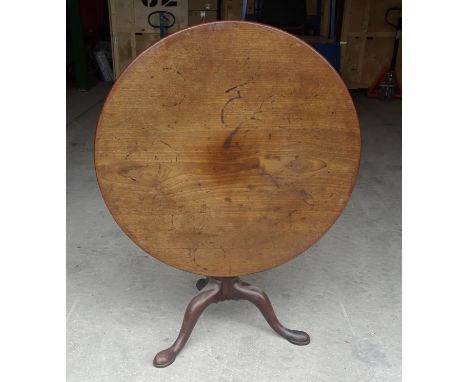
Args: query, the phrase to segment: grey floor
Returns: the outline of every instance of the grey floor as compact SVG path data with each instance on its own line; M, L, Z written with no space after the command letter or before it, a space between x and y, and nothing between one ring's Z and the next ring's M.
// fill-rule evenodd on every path
M176 270L157 261L143 252L121 232L106 209L97 186L93 165L93 135L100 109L110 87L100 83L88 93L68 89L67 104L67 382L108 381L338 381L400 381L401 372L401 101L388 103L366 98L364 94L353 94L361 123L363 142L361 169L355 190L347 207L332 229L307 252L281 267L244 278L267 292L281 321L288 327L309 331L312 340L310 345L303 347L294 346L276 335L253 305L246 302L225 302L209 307L202 316L187 345L174 364L165 369L156 369L151 365L155 353L171 344L178 332L186 305L195 293L196 276Z

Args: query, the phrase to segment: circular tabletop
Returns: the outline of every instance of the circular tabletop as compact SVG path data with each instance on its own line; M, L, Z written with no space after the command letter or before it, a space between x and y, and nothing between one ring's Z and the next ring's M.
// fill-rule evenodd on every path
M156 258L178 269L209 276L240 276L275 267L302 253L320 238L336 220L349 199L358 171L360 155L360 131L354 105L342 80L322 56L301 40L272 27L246 22L230 21L205 24L180 31L165 38L141 54L120 76L106 100L98 124L95 141L95 163L98 182L105 202L119 226L141 248Z

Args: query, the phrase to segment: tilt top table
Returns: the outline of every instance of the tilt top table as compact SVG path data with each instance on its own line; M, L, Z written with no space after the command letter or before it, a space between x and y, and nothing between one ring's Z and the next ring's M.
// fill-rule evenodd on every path
M242 281L237 277L276 267L302 253L320 238L337 219L349 199L359 167L360 149L360 130L353 103L340 77L323 58L304 42L282 31L263 25L245 22L231 21L210 23L186 29L165 38L141 54L121 75L110 92L100 116L95 139L95 161L97 177L104 200L118 225L135 243L152 256L175 268L205 276L196 283L200 291L187 308L179 337L171 347L157 354L154 361L156 367L169 366L185 344L201 312L211 303L227 299L247 299L258 307L274 330L294 344L304 345L310 342L307 333L287 329L280 324L265 293Z

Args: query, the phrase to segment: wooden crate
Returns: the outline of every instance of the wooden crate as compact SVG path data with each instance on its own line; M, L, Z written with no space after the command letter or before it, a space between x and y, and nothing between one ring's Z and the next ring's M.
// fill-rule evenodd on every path
M209 11L217 11L218 9L218 0L188 0L188 5L189 11L198 11L202 10Z
M136 47L136 51L137 55L139 54L148 48L155 43L160 40L160 36L159 33L136 33L135 36Z
M123 0L109 0L109 11L111 34L111 40L113 60L114 79L118 77L123 69L132 61L135 55L134 21L134 10L133 1Z
M134 26L136 32L149 33L159 33L159 28L153 28L148 22L148 17L152 12L159 11L164 11L171 12L175 17L175 25L167 29L167 34L173 33L188 26L188 5L187 0L168 1L164 3L162 0L157 1L153 1L154 6L151 7L145 6L142 0L133 0L134 8ZM155 22L159 24L157 17L154 16Z
M150 0L146 2L154 6L145 6L142 0L108 0L111 32L111 37L113 60L114 78L117 78L121 73L136 57L140 53L155 42L160 38L158 28L152 28L148 23L147 19L149 13L160 10L168 11L174 14L176 19L176 23L173 28L169 28L168 33L172 33L188 26L188 0L159 0L161 1Z
M240 20L242 11L242 0L221 0L221 20ZM247 6L247 14L254 14L254 0L249 0Z
M382 70L390 65L396 30L385 23L385 11L391 7L401 7L401 0L345 0L341 37L341 74L349 89L366 88L372 85ZM401 51L402 43L400 39L400 44L396 67L397 77L401 85L402 78L401 74L402 60ZM398 17L392 17L391 21L396 24Z
M193 26L198 25L204 23L216 21L218 20L218 15L217 11L194 10L189 10L189 14L188 18L189 26Z

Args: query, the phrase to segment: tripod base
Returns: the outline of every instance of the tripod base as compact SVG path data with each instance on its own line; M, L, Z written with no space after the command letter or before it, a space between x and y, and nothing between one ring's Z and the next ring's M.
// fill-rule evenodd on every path
M237 277L214 278L208 277L197 281L196 285L199 290L199 292L192 300L187 307L180 332L176 340L171 347L158 353L154 358L153 365L159 368L166 367L173 363L178 353L181 351L188 340L193 329L197 321L201 314L208 305L225 300L247 300L256 305L274 331L295 345L306 345L310 343L310 338L308 334L304 332L285 328L279 321L274 312L270 301L266 294L260 289L242 281Z

